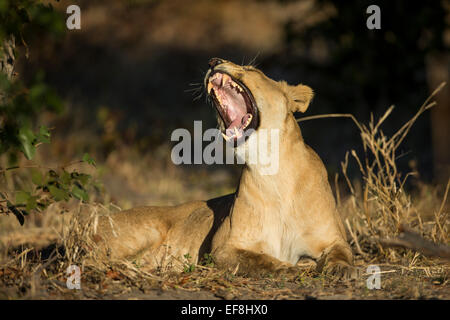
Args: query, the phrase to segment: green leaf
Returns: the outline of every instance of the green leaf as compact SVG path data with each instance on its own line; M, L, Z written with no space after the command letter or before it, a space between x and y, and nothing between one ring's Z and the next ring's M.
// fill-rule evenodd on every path
M42 186L44 183L44 179L42 173L38 170L33 170L32 173L32 181L35 185L40 186Z
M76 178L77 178L80 183L84 186L88 184L89 180L91 179L91 175L82 173L80 174L78 174Z
M48 186L51 195L52 195L55 201L69 200L69 195L67 191L56 187L57 186L51 185Z
M9 9L9 5L8 1L0 1L0 13L2 14L6 12L7 12L8 7Z
M66 171L64 170L60 177L60 179L61 183L65 185L66 186L70 185L71 181L71 174L70 174Z
M26 204L26 209L29 211L33 210L37 208L37 197L35 196L30 196Z
M86 152L83 156L82 161L83 161L95 167L96 165L95 160L87 153Z
M80 200L87 201L88 201L88 195L86 191L82 189L77 186L73 186L73 188L71 192L74 197Z
M44 143L50 143L50 133L47 127L45 126L40 126L39 130L39 134L37 138L38 141Z
M36 149L34 145L33 145L35 138L35 136L31 129L27 127L24 127L20 128L18 137L21 144L21 149L24 154L28 160L30 160L34 157Z
M27 204L28 201L31 196L31 194L27 192L23 191L18 191L16 194L15 200L16 204L20 204L23 205Z

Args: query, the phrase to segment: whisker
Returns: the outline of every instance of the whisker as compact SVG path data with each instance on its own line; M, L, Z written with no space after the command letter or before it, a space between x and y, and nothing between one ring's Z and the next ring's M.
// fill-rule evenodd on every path
M196 86L196 87L184 90L184 92L192 93L193 97L194 95L193 101L197 101L199 99L203 96L203 84L199 82L197 83L191 83L188 85L192 86Z
M192 94L193 98L193 101L197 101L198 100L202 97L204 92L203 87L204 86L203 81L203 77L204 71L200 69L199 68L199 72L202 74L201 78L202 80L195 82L193 82L189 83L189 86L194 87L184 90L184 91ZM198 80L200 77L200 76L197 78Z
M201 91L199 95L198 95L192 100L195 101L196 101L200 99L203 95L203 91Z
M246 57L245 53L241 61L241 66L242 66L246 65L244 64Z
M257 67L258 64L256 64L256 60L259 56L261 52L259 51L258 51L254 58L250 61L249 65L255 67Z
M184 90L184 92L195 92L193 93L200 91L198 90L202 90L202 87L195 87L197 88L192 88Z

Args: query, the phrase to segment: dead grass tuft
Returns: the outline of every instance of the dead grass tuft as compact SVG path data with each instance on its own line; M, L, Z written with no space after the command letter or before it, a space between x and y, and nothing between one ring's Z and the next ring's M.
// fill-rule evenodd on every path
M359 129L363 147L363 155L358 155L356 151L352 150L346 154L345 159L341 164L342 172L350 192L350 197L343 209L352 212L345 222L357 252L364 257L369 253L378 252L389 258L397 260L399 254L391 249L385 250L377 240L398 235L401 225L406 225L419 231L421 235L436 242L447 243L449 229L448 210L445 206L447 199L450 180L447 185L441 204L432 216L432 220L424 221L425 214L420 211L405 188L405 183L409 177L418 174L414 171L403 174L397 168L398 149L419 116L437 104L429 101L441 90L446 83L442 83L426 100L414 116L401 127L390 138L380 129L393 110L393 105L376 122L372 115L368 126L361 123L352 116L351 117ZM353 157L362 176L362 180L360 184L352 182L348 176L349 154Z

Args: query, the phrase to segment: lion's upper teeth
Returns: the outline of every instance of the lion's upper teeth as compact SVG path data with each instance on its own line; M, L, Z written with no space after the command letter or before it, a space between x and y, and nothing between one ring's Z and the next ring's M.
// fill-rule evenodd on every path
M227 85L225 84L229 81L234 82L232 81L230 76L226 74L223 74L222 79L221 87L222 86Z
M213 87L213 86L211 82L209 82L207 86L207 91L209 95L211 91Z
M242 87L238 84L234 82L232 84L233 88L236 88L238 92L243 92L243 91Z

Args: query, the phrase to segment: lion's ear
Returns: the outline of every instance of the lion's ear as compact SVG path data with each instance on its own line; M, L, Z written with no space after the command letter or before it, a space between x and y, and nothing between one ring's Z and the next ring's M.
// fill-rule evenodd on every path
M305 85L301 84L294 86L288 85L285 83L281 85L283 85L288 96L291 100L290 106L291 112L305 112L307 109L312 99L314 94L312 89Z

